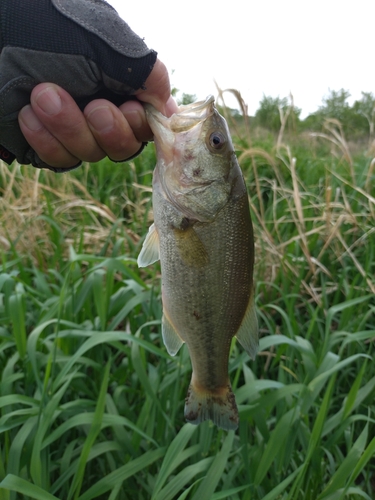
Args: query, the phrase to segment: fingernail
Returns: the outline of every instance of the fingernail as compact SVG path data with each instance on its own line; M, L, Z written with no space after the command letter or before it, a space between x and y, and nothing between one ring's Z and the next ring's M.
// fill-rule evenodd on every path
M61 99L59 95L53 87L47 87L38 94L37 94L35 98L38 105L45 113L52 116L58 114L61 110L62 106Z
M27 105L20 111L19 116L20 119L25 126L29 129L33 131L35 131L39 130L44 127L43 126L42 122L37 118L32 109L30 105Z
M91 111L88 115L87 118L92 127L98 132L103 133L109 131L113 128L114 120L113 115L108 106L99 106Z
M126 118L130 124L132 128L133 129L140 129L144 127L144 121L141 114L138 110L128 110L126 114Z

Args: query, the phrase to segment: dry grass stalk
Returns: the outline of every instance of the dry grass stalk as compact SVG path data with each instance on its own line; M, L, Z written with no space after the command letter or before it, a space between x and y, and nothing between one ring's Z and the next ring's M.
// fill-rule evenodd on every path
M316 268L314 262L311 257L306 237L306 233L305 218L303 213L303 209L301 201L302 197L299 186L300 182L297 176L296 169L296 159L293 157L289 146L283 146L280 144L277 150L279 157L290 171L291 173L292 183L293 189L291 195L293 196L286 198L293 221L298 231L301 242L301 248L306 257L311 273L315 273ZM281 152L283 148L286 152L288 157L284 157Z
M331 204L332 194L332 190L331 186L329 182L328 176L326 176L325 189L325 205L326 225L326 233L328 234L331 224L332 207Z
M54 199L52 207L54 221L68 232L82 226L80 222L83 218L83 210L90 215L94 225L86 228L80 233L83 237L83 245L90 249L95 239L97 245L104 242L108 236L116 219L112 211L90 195L85 187L68 173L57 176L53 173L43 172L43 181L41 181L42 170L16 165L10 167L2 162L0 166L0 172L3 187L0 199L0 245L7 250L14 244L19 254L29 254L31 249L43 248L43 253L49 255L55 252L55 244L49 240L50 226L42 216L48 213L46 192L53 194ZM74 187L79 189L84 196L80 197L75 194ZM72 242L71 238L63 243L66 247ZM63 217L66 213L69 217ZM97 216L101 216L100 222Z
M218 99L220 99L222 103L224 116L227 121L235 132L238 137L241 137L241 132L238 127L236 121L234 120L232 115L228 112L228 108L225 103L224 94L228 93L234 96L238 103L241 111L244 122L245 130L245 134L248 142L250 138L250 130L248 112L248 107L241 95L239 91L235 89L226 89L224 90L219 87L216 81L215 82L218 93Z
M275 171L277 170L276 163L272 157L268 153L263 150L259 148L249 148L242 153L239 157L238 160L240 164L249 158L251 158L254 177L255 186L260 209L261 218L264 219L264 206L262 197L261 193L260 182L257 166L255 159L257 156L262 157L273 167Z
M314 137L320 137L325 139L330 142L334 145L340 150L342 155L347 163L348 163L353 184L355 184L355 175L353 161L350 152L348 144L345 138L341 123L335 119L330 118L325 120L323 127L327 130L328 134L322 133L312 133L311 136Z
M285 111L279 105L280 124L281 122L281 124L277 140L276 149L278 152L282 144L282 141L287 121L294 107L294 103L293 96L294 95L290 94L290 98L291 102L290 104Z
M375 158L373 158L371 162L366 176L365 187L365 191L369 192L370 190L370 184L372 179L375 174Z
M3 187L0 200L0 238L4 248L9 249L13 243L17 242L17 246L22 248L25 252L36 246L38 239L42 239L45 233L41 226L45 224L40 218L43 213L44 201L42 195L38 201L38 187L36 186L40 173L39 171L32 169L26 175L22 175L20 167L16 164L11 170L6 164L1 163L0 167ZM53 251L51 246L46 243L50 251Z
M292 157L290 164L291 173L293 186L293 196L294 204L296 209L297 217L296 224L302 243L302 248L305 255L309 264L310 270L313 273L315 273L315 265L310 254L307 241L306 234L306 228L304 218L303 210L301 200L301 194L299 188L296 171L296 159Z
M340 259L347 253L350 257L359 273L365 278L368 286L372 293L375 294L375 282L373 277L368 276L366 272L363 268L363 267L350 249L342 236L340 231L338 231L337 236L343 247L344 247L345 251L340 258Z
M375 205L375 198L371 195L365 190L355 185L350 183L341 176L336 172L334 172L330 171L332 175L333 175L343 183L347 185L352 189L356 191L366 198L368 201L371 208L371 205ZM368 178L368 173L367 176Z

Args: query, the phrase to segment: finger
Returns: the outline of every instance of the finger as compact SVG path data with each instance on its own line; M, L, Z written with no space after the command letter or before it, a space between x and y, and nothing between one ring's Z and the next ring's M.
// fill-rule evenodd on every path
M82 112L72 97L63 89L55 84L47 83L43 83L35 87L31 94L31 105L35 114L45 127L62 145L70 154L82 160L92 162L98 161L106 155L96 141L90 129Z
M98 99L88 104L84 110L84 114L91 131L97 142L110 158L116 161L124 160L132 156L138 152L142 146L142 142L146 142L153 137L146 120L145 114L140 103L125 103L119 109L112 103L106 100Z
M178 111L177 105L171 95L171 91L169 77L166 67L158 58L153 69L145 83L145 90L140 89L135 94L140 101L152 104L155 108L166 116L170 116Z
M44 126L34 112L31 106L27 104L19 113L18 119L21 130L29 144L37 153L41 160L52 167L65 168L73 167L79 163L80 159L71 154Z
M123 103L119 108L132 130L136 138L141 142L145 142L153 140L153 134L147 120L145 111L143 105L138 101L133 100Z

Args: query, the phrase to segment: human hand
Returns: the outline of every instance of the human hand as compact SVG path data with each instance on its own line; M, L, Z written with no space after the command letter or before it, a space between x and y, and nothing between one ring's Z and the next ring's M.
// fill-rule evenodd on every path
M145 83L145 89L135 92L136 100L127 101L118 107L110 101L103 99L96 99L90 102L82 112L72 97L63 88L51 83L42 83L36 86L31 93L30 104L21 109L18 120L21 130L27 141L42 161L51 166L60 169L73 167L82 161L97 162L106 156L115 161L126 160L137 154L142 148L144 143L153 139L141 101L153 104L159 111L168 116L177 111L177 106L170 94L170 85L167 70L161 61L157 60L151 73Z
M144 142L152 137L141 102L150 102L162 112L170 114L177 108L170 96L169 78L165 67L156 56L117 14L111 6L102 0L53 0L36 4L1 0L0 5L0 120L0 157L9 163L15 158L21 163L31 163L37 167L61 171L74 167L82 160L94 161L108 155L115 160L123 160L140 151Z

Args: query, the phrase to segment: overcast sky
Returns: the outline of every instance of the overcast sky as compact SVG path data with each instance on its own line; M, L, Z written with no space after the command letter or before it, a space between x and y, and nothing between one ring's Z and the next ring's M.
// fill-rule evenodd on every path
M349 90L352 96L350 102L361 98L361 91L375 93L375 62L374 35L375 3L371 0L317 0L313 1L293 0L233 0L219 1L189 0L181 3L169 0L142 0L138 3L121 0L109 0L123 18L139 36L143 37L148 46L156 50L170 72L171 84L187 94L196 94L199 100L210 94L217 94L214 79L221 88L235 88L240 91L249 108L249 114L254 114L263 95L284 97L293 94L295 105L302 109L302 118L316 110L329 89L338 90L342 88Z

